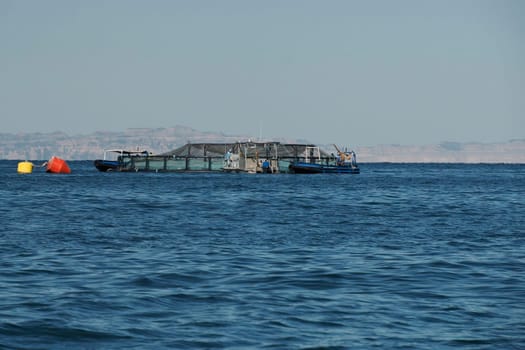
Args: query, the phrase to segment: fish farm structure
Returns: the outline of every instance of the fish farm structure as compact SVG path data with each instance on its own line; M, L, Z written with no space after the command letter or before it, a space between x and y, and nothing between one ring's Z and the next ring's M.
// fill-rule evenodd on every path
M228 172L269 173L285 173L290 172L289 166L292 162L303 161L321 164L327 164L335 160L336 155L327 153L315 145L311 144L283 144L279 142L250 142L222 143L190 143L168 152L160 154L152 154L146 151L135 151L111 150L118 153L117 160L95 160L95 166L102 171L122 171L183 172L211 172L215 171ZM97 166L97 161L99 164L107 163L105 168Z

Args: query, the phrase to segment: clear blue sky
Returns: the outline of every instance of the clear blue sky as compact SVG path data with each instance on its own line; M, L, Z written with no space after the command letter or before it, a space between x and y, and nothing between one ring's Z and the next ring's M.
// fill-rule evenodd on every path
M101 130L120 131L130 127L156 128L183 125L202 130L254 136L302 138L315 143L336 143L350 147L383 144L424 144L445 141L474 142L496 142L525 137L525 1L405 0L385 1L279 0L239 1L115 0L0 0L0 132L47 132L59 130L72 134L85 134Z

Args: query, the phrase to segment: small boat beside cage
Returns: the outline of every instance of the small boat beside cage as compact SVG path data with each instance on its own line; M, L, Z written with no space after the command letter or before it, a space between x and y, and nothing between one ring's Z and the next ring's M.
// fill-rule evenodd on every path
M304 160L298 160L290 162L289 169L290 173L303 174L334 173L347 174L359 174L360 170L356 161L356 155L354 151L342 151L335 145L338 155L332 160L326 159L323 164L320 151L318 146L307 147L306 150Z
M98 170L102 172L119 171L128 171L132 169L128 166L134 157L141 157L148 156L149 152L145 150L140 150L132 151L120 149L109 149L104 151L103 159L98 159L94 161L94 165Z

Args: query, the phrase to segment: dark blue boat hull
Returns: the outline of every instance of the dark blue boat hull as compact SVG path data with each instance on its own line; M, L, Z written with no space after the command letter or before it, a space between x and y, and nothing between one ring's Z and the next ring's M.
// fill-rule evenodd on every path
M290 164L289 169L291 172L301 174L330 173L355 174L359 174L360 172L359 167L355 166L347 166L327 165L312 163L298 162L294 162Z
M100 171L105 172L110 171L119 170L120 164L118 161L115 161L98 159L94 161L94 163L95 167Z

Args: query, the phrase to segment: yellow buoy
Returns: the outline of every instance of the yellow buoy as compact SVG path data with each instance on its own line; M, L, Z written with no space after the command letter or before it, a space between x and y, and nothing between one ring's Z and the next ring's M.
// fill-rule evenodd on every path
M26 161L22 162L19 162L18 165L18 173L21 174L28 174L32 173L33 169L33 163Z

